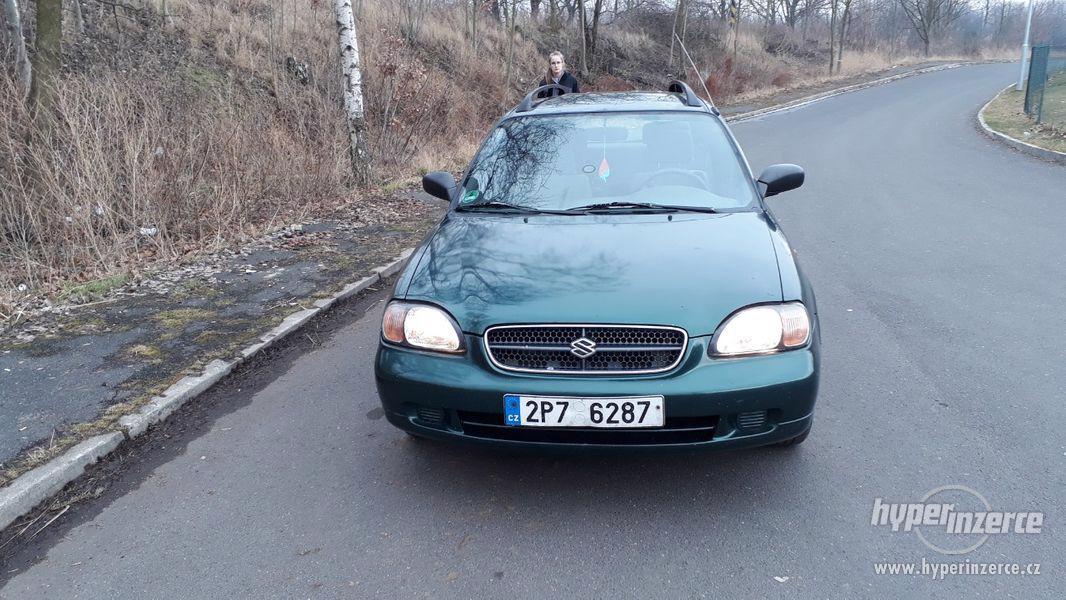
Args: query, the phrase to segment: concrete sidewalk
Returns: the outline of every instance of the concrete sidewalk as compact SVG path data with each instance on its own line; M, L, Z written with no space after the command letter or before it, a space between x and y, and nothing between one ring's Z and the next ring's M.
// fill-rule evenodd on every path
M444 204L407 190L395 198L396 213L374 219L356 218L289 225L236 251L228 251L150 275L106 292L104 297L79 306L58 307L38 313L0 335L0 487L30 467L41 463L89 436L115 430L118 420L187 374L199 374L212 359L230 357L296 311L312 307L316 300L331 296L346 284L369 275L372 268L392 261L403 249L414 246L443 213Z

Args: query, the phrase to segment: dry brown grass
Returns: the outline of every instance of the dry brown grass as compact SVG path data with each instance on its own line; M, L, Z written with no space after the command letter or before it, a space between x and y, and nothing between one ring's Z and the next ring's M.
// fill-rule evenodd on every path
M505 78L506 36L503 30L488 23L481 23L476 50L465 34L458 10L435 10L423 19L421 27L410 35L403 35L404 16L399 9L385 4L367 2L362 11L364 60L366 69L368 123L380 176L386 179L406 178L412 174L435 169L456 170L470 159L477 144L494 121L514 104L540 75L543 60L530 42L519 33L515 45L515 65L510 83Z
M975 54L943 53L926 56L914 52L901 54L878 48L862 50L845 51L839 72L828 75L828 55L823 65L791 60L782 60L765 52L751 52L756 58L749 59L747 67L749 74L745 81L746 85L723 92L722 99L734 102L749 102L772 96L786 90L830 85L837 81L861 75L881 72L897 67L905 67L930 63L968 62L976 60L1000 60L1011 57L1011 50L1006 48L987 48ZM766 77L771 72L774 77Z
M98 59L64 75L59 85L55 132L37 136L9 78L0 78L0 199L0 313L27 295L53 295L66 285L225 245L331 205L346 195L346 139L336 85L326 64L335 49L328 8L294 11L294 2L171 0L175 23L142 48L123 47L120 41L136 38L137 29L163 28L158 20L123 22L121 33L103 18L87 38L67 47L77 57L93 43L122 56L111 70ZM286 56L308 64L323 85L303 85L284 69ZM133 70L120 67L133 61L153 68ZM169 61L178 47L179 61Z
M29 296L54 295L64 286L227 245L283 223L324 212L351 194L346 185L347 154L335 33L329 3L324 0L170 0L174 20L162 37L182 58L174 64L160 58L163 70L135 71L95 63L63 77L57 105L57 129L53 137L35 136L9 77L0 78L0 105L15 109L0 112L0 321ZM429 17L418 31L403 37L401 11L378 2L364 2L360 16L369 138L380 184L432 169L455 169L469 160L487 128L539 74L540 60L532 46L518 34L515 75L510 83L504 80L505 33L485 24L476 51L463 34L459 15L451 10ZM102 19L95 35L108 37L108 52L137 28L162 28L161 21L123 22L121 34L108 30L111 21ZM300 82L285 66L290 57L310 73L311 82ZM128 49L130 54L157 51L152 46Z
M0 248L0 283L6 290L20 284L47 290L61 282L80 281L131 268L153 258L173 258L199 247L215 245L267 228L276 220L298 218L320 201L343 194L344 136L334 128L322 126L320 115L330 114L339 119L339 110L307 94L289 108L261 101L235 90L176 90L152 81L128 77L66 77L57 97L58 127L50 137L30 134L28 114L19 110L0 113L0 227L5 241ZM10 80L0 87L0 104L19 107Z

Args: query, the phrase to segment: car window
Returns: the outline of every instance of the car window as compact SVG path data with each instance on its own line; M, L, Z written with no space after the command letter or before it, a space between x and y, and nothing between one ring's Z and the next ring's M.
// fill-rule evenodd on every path
M720 122L706 114L664 113L607 113L524 117L506 120L491 132L463 183L460 204L503 202L540 209L564 209L602 202L649 202L711 207L716 209L746 207L756 199L740 159Z

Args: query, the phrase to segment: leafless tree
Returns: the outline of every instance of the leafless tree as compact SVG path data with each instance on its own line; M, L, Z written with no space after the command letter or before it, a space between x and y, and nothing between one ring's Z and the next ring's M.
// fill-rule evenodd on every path
M777 23L779 4L778 0L749 0L748 4L751 8L751 12L758 16L766 26L771 26Z
M349 147L353 176L357 185L367 185L370 180L370 157L365 138L366 129L357 30L351 0L334 0L334 7L344 85L344 104L349 136Z
M578 24L580 31L581 46L580 69L582 77L587 77L589 73L588 64L588 38L585 33L587 30L586 18L586 13L584 5L584 0L577 0L578 8Z
M799 19L802 14L803 8L802 0L780 0L782 18L785 23L790 29L794 29Z
M670 51L669 62L671 70L678 74L682 77L686 70L683 65L683 60L680 48L675 51L675 41L679 38L683 41L686 35L688 16L688 4L686 0L677 0L674 13L673 24L670 39ZM676 53L677 59L677 69L674 71L674 59Z
M831 75L834 71L835 50L837 22L837 12L839 0L830 0L830 12L829 35L829 74Z
M37 0L35 51L32 62L32 77L30 93L30 99L35 121L41 130L50 130L54 122L53 107L58 74L60 69L62 38L62 0Z
M514 51L518 4L518 0L503 0L505 23L507 27L508 37L507 52L505 60L505 85L510 86L513 73Z
M168 0L160 0L160 12L166 25L171 25L173 21L173 18L170 11L169 6ZM81 0L74 0L79 1Z
M481 4L481 0L461 0L461 4L463 12L465 33L470 41L471 48L476 51L478 44L478 20Z
M430 0L401 0L401 8L403 17L402 26L403 34L407 40L412 41L417 37L421 29L422 23L430 7Z
M837 38L838 42L835 71L839 74L842 64L842 57L847 37L848 29L852 14L851 10L853 4L853 0L840 0L841 12L839 19L838 33Z
M4 0L4 8L7 28L15 53L15 65L24 98L29 95L32 81L32 71L22 31L20 9L18 0Z
M587 12L586 0L575 0L578 15L580 32L583 32L582 41L581 71L583 76L588 76L590 64L594 64L599 36L601 19L606 9L605 0L592 0L592 20L589 24L589 16Z
M75 29L79 34L83 34L85 31L85 24L81 1L82 0L71 0L75 21Z
M925 56L930 55L930 45L932 40L948 26L960 17L967 9L966 0L899 0L900 5L908 18L916 34L922 42Z

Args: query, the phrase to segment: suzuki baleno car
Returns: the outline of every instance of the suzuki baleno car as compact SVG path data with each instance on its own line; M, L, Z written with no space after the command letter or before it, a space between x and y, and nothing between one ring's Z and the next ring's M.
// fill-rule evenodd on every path
M718 111L678 81L668 91L570 94L537 101L535 90L494 126L459 185L447 172L429 173L422 182L427 193L451 202L447 214L411 256L385 309L375 371L377 388L387 419L415 436L514 447L730 448L801 443L811 428L819 375L819 332L815 298L764 198L802 185L805 172L795 165L771 165L756 179Z

